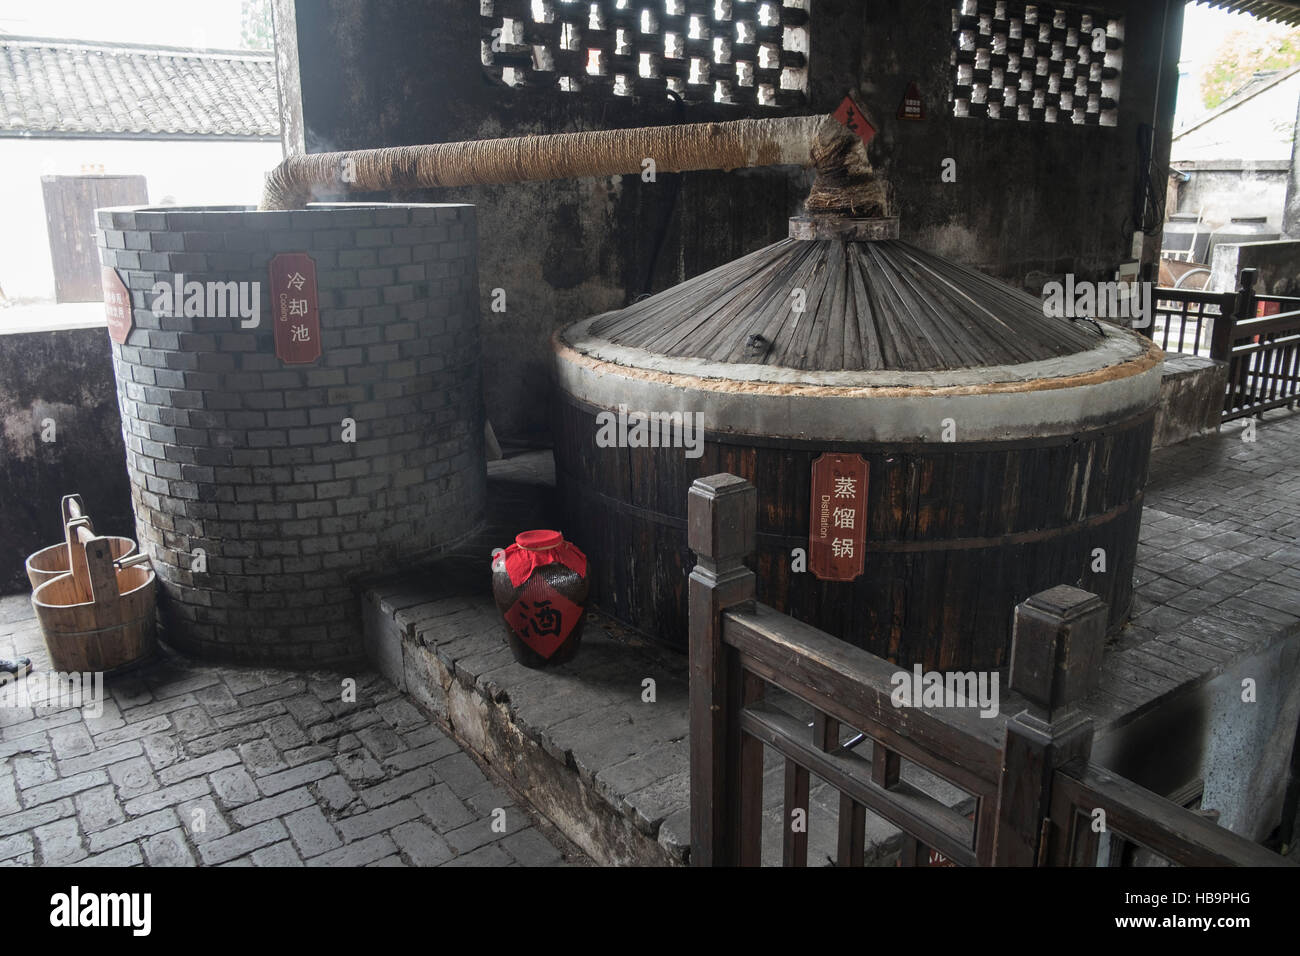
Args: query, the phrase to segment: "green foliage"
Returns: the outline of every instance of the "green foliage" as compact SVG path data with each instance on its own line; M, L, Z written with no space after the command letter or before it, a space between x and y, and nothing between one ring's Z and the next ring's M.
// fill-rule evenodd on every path
M271 50L273 46L273 36L271 0L243 0L241 15L241 37L244 49L252 50Z
M1257 71L1283 69L1300 63L1300 28L1283 29L1275 26L1268 30L1236 30L1226 35L1202 76L1201 91L1206 108L1215 109L1245 84Z

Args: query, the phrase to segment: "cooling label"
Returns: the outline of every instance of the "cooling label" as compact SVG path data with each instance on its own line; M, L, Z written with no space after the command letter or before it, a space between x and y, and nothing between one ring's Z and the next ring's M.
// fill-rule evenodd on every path
M272 306L275 318L275 345L277 357L286 364L299 364L315 362L321 354L319 304L314 260L305 253L283 253L275 256L270 262L270 274Z

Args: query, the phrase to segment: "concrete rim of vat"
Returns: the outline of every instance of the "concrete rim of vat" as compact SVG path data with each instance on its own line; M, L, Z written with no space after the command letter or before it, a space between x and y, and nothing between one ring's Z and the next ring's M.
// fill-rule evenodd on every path
M721 363L660 355L590 337L587 329L604 316L595 316L558 331L553 338L557 382L567 393L600 409L624 406L633 411L700 412L707 432L834 441L943 441L945 419L953 419L956 442L1020 439L1072 433L1125 420L1153 408L1158 396L1163 352L1155 344L1127 330L1103 322L1104 341L1093 349L1057 358L1023 364L933 372L826 372Z

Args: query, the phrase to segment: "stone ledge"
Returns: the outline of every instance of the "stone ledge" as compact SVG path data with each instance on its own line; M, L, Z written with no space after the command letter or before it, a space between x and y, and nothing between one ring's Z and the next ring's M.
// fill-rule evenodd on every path
M501 773L569 839L602 865L681 865L690 861L688 674L686 660L630 636L617 625L591 612L578 656L568 664L543 671L527 669L515 661L506 644L498 611L473 579L477 565L461 555L438 561L424 574L373 586L363 598L365 649L375 667L423 709L450 727L458 740ZM814 779L809 802L809 865L833 863L837 851L838 791ZM771 748L765 749L763 855L766 861L780 860L780 821L784 811L784 760ZM868 810L866 854L868 865L893 866L903 845L900 830ZM910 783L963 814L975 808L970 796L909 762L902 773ZM811 712L794 698L769 690L766 702L809 721ZM646 678L654 679L655 702L643 702ZM869 760L870 742L862 743L860 753Z
M1218 431L1224 394L1227 384L1227 363L1200 356L1168 353L1163 363L1158 406L1153 441L1153 450Z
M427 711L446 724L471 749L503 773L546 816L596 861L609 865L679 865L687 861L689 846L689 742L687 716L687 678L684 664L661 658L651 649L618 640L597 622L588 622L579 655L569 664L544 671L530 670L515 662L505 642L498 611L489 599L458 594L434 595L432 586L399 582L375 587L366 593L363 609L365 648L377 669ZM644 679L655 680L655 703L642 702Z

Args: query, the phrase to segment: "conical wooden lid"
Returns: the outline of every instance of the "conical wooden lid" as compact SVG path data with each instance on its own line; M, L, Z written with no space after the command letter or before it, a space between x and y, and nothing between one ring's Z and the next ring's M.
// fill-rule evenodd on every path
M1021 364L1083 352L1098 347L1104 336L1092 323L1045 317L1040 301L977 271L926 252L898 239L811 238L782 240L623 309L597 318L587 330L589 337L666 356L695 358L715 362L823 371L888 370L926 372Z

